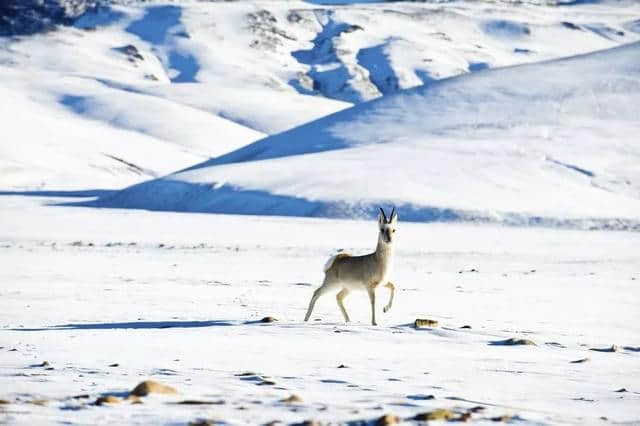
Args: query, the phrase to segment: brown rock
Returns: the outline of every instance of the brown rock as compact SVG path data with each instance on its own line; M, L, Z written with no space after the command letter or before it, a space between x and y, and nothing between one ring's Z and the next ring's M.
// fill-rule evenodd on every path
M276 384L276 382L269 380L263 380L263 381L256 384L259 386L271 386Z
M137 385L131 392L132 395L139 396L145 396L150 393L173 394L179 393L172 387L151 380L147 380Z
M184 400L177 402L176 402L172 404L183 405L224 405L226 401L220 400L214 401L192 400Z
M138 396L133 394L129 394L126 399L128 401L132 404L139 404L143 403L142 399Z
M0 405L3 405L10 404L10 401L2 399L0 399Z
M216 424L213 421L205 419L200 419L196 420L189 422L189 426L213 426Z
M282 402L287 403L302 403L303 401L303 400L300 396L293 394L287 398L282 400Z
M270 323L278 321L277 319L271 316L268 316L261 319L260 322L265 323Z
M48 401L49 400L43 399L33 399L35 400L26 401L30 404L36 405L43 406L47 405Z
M375 424L376 426L380 426L395 425L399 423L400 419L399 417L391 414L386 414L376 420Z
M108 396L103 396L98 398L95 402L95 405L112 404L119 403L123 401L119 398L115 396L111 395L106 395Z
M443 420L450 420L454 418L454 414L450 410L444 409L437 409L430 412L421 413L415 416L414 420L420 421Z
M463 329L471 329L473 328L469 325L465 325L459 328Z
M315 420L306 420L302 422L294 424L293 426L321 426L321 423Z
M428 328L437 327L438 325L438 321L429 319L416 319L414 323L415 328L428 327Z
M466 422L471 420L472 418L472 414L469 410L469 412L466 412L460 415L460 417L456 418L455 421L462 422Z

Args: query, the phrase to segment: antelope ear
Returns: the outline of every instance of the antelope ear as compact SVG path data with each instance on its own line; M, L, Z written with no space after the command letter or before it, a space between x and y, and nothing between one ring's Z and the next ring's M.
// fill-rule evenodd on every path
M378 222L380 226L388 222L388 221L383 209L381 207L380 209L380 213L378 217Z
M398 216L394 206L391 214L390 223L396 224Z

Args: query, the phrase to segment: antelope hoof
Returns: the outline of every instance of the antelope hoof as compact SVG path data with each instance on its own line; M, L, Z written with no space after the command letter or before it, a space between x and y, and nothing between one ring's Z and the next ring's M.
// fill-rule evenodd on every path
M373 327L374 326L377 326L377 322L372 322Z
M383 308L383 312L385 313L388 312L389 308L390 310L390 306L387 306Z

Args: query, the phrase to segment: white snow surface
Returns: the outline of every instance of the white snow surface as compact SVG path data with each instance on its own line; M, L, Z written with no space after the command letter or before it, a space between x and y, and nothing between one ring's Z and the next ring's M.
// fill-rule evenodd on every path
M50 33L0 39L0 424L148 425L301 423L374 424L385 413L396 415L402 424L416 424L416 414L449 408L457 418L476 406L471 421L491 425L496 418L523 425L640 424L640 232L640 197L640 2L560 0L566 7L549 6L547 0L384 2L372 0L254 1L118 1ZM336 253L368 254L376 244L378 205L398 208L399 222L393 281L398 291L391 311L382 313L389 293L377 290L378 327L371 326L367 293L354 292L344 301L353 323L344 324L332 293L319 299L310 322L302 322L312 292L322 280L322 265ZM125 397L135 385L148 378L175 387L179 394L144 396L141 403L93 404L101 396ZM419 318L438 320L437 327L416 329L412 323ZM502 345L509 338L532 340L535 345ZM300 403L283 402L291 395L301 396Z
M378 291L378 327L369 326L369 304L365 292L354 292L344 301L354 323L345 326L332 294L319 299L310 323L301 322L312 292L322 279L322 262L339 247L357 254L369 252L376 245L376 221L191 214L46 206L65 199L3 196L0 224L0 248L4 267L0 269L0 398L11 403L0 407L0 422L11 424L183 424L203 418L223 424L263 424L277 419L287 424L309 420L342 424L354 421L373 421L385 413L393 413L406 421L420 413L444 407L458 413L479 405L486 409L473 415L475 422L491 424L490 418L509 414L517 424L595 424L603 422L634 424L640 420L640 329L638 279L640 233L581 231L454 224L399 223L394 283L398 289L392 310L384 315L380 307L388 300L385 288ZM100 395L124 395L145 378L176 387L180 394L145 396L143 404L90 405ZM531 339L538 346L504 346L493 344L512 337ZM439 327L416 330L411 324L417 317L439 320ZM172 405L185 400L225 402L221 405ZM294 393L304 401L293 405L280 402ZM264 325L257 321L270 314L279 321ZM618 344L618 352L598 352L590 349L606 349ZM263 376L276 384L259 386ZM236 376L251 371L257 376Z

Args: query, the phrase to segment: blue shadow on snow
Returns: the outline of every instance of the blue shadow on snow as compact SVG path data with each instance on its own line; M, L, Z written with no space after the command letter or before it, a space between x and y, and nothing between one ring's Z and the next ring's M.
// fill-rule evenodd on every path
M174 5L168 5L164 6L155 6L147 8L145 14L142 18L131 23L125 30L138 36L143 40L148 42L156 47L160 45L164 45L168 47L167 54L168 68L177 70L179 74L170 80L175 83L181 83L196 82L196 76L200 69L198 62L194 56L176 47L173 39L177 37L189 37L181 23L182 12L182 8Z
M385 49L393 39L389 39L383 43L371 47L360 49L356 57L358 64L368 70L371 81L382 94L386 94L398 91L400 89L397 75L391 66L390 61Z
M111 330L134 329L158 329L181 328L224 327L228 326L251 325L265 324L261 320L238 322L223 320L210 320L208 321L142 321L124 322L102 323L77 323L35 328L13 328L8 330L13 331L49 331L72 330Z
M95 200L62 203L57 205L102 208L117 208L138 209L154 211L254 215L307 217L376 219L378 212L378 206L395 207L402 212L403 221L424 222L445 222L468 220L481 222L483 219L466 217L464 213L450 209L406 204L394 204L388 201L365 201L358 203L346 203L339 201L317 201L291 196L274 194L266 191L242 189L227 185L216 187L206 184L198 184L163 178L144 182L115 193L106 195Z
M337 22L332 19L333 12L330 11L327 16L327 22L312 41L313 45L312 49L295 51L290 54L300 63L311 67L307 74L313 80L313 91L319 92L328 97L355 103L364 101L359 93L352 90L345 89L348 81L352 78L347 69L338 56L333 44L333 38L338 36L342 33L355 31L362 28L342 22ZM300 94L309 94L309 90L303 87L297 81L293 80L289 82ZM321 69L316 65L322 65Z

